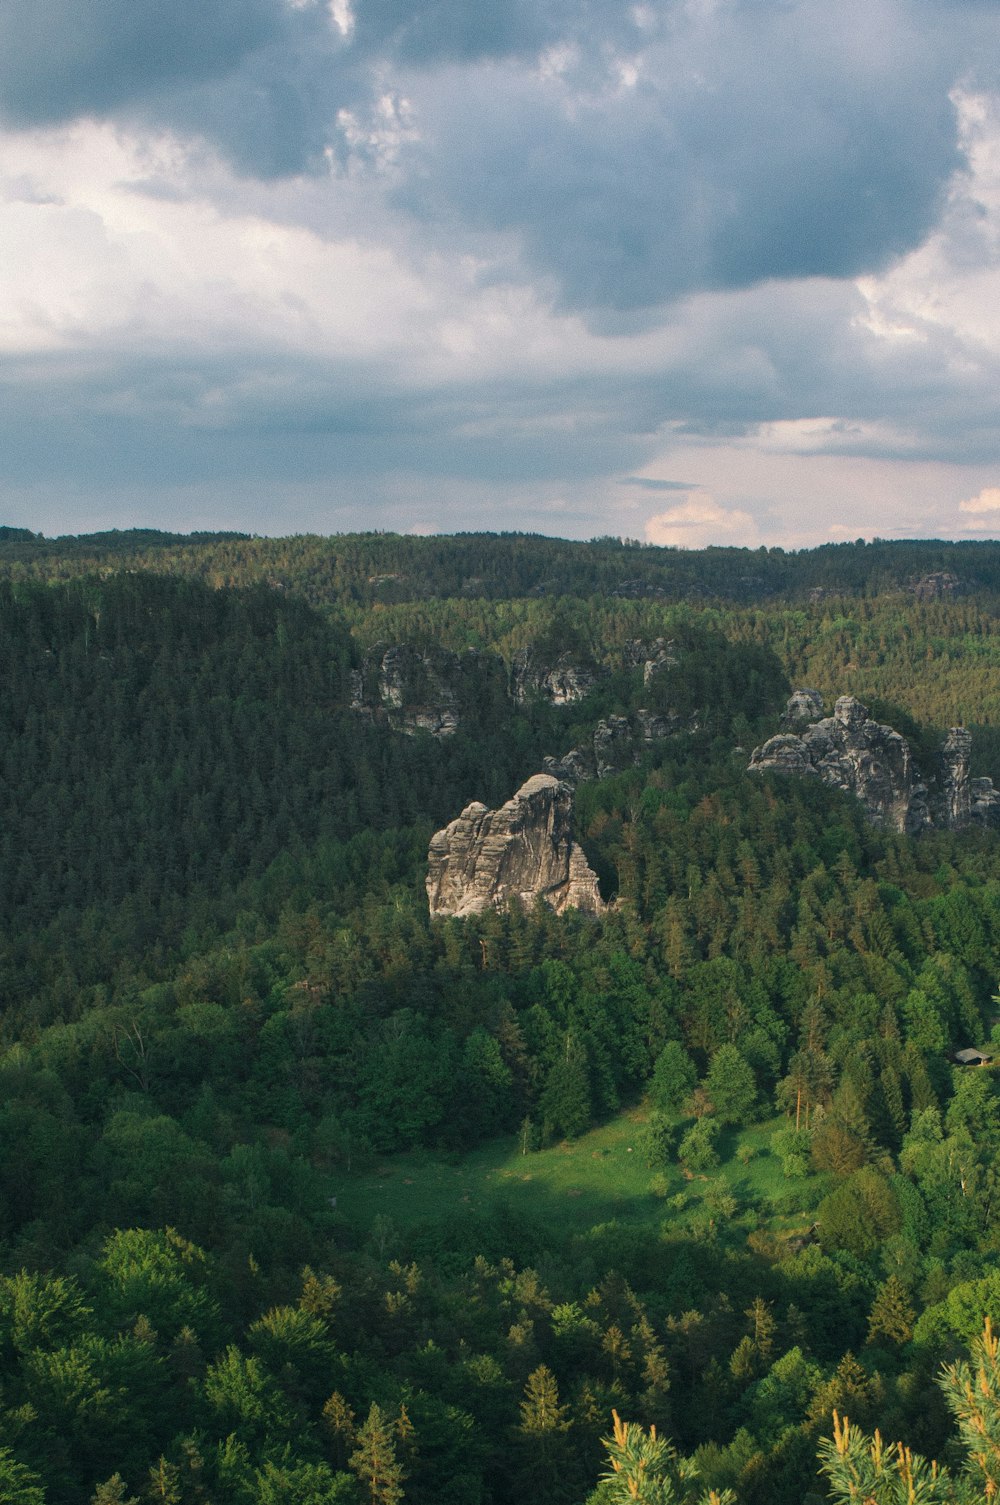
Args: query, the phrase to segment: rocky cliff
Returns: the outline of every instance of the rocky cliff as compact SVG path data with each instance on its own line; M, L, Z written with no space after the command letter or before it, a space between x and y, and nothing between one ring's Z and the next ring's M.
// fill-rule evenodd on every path
M428 857L427 893L432 916L464 916L507 905L513 900L530 907L539 897L559 914L572 907L591 914L603 913L605 906L599 895L597 881L581 849L572 839L573 794L570 785L544 773L530 778L498 811L479 803L468 804L459 817L432 837Z
M972 825L995 829L1000 828L1000 795L989 778L970 778L972 735L966 727L953 727L949 731L942 746L934 802L935 823L950 829L960 829Z
M579 653L547 654L535 647L518 650L508 671L499 654L471 649L459 654L436 645L401 644L374 648L351 676L351 708L357 715L385 723L408 735L424 729L437 737L451 736L463 721L480 717L485 706L502 716L505 708L542 700L556 706L568 706L585 698L608 670ZM546 770L572 781L603 776L637 762L645 747L681 728L676 715L639 709L629 719L613 716L597 723L592 740L559 759L546 759ZM640 669L644 687L678 663L674 642L659 638L649 641L631 640L619 651L618 664L623 669Z
M546 757L544 761L545 772L572 784L593 779L603 779L638 764L643 754L654 744L682 729L680 718L639 708L631 717L612 715L598 721L591 738L559 758Z
M368 656L362 670L353 674L351 706L356 712L385 722L409 736L423 729L440 738L453 734L472 707L491 695L506 699L506 669L500 656L470 649L461 655L437 646L421 647L406 643L385 648L381 646Z
M784 725L798 729L778 734L753 751L748 770L759 773L770 772L820 778L823 782L852 794L861 801L872 824L912 835L929 826L957 830L972 824L1000 827L1000 794L989 779L970 779L971 734L964 728L952 728L944 742L936 768L929 770L926 781L915 765L910 745L899 732L870 718L866 707L851 695L838 698L832 717L824 717L822 699L815 690L796 690L789 699L783 719Z
M510 684L512 698L520 705L536 697L555 705L567 705L582 699L593 689L598 677L596 666L570 653L559 654L552 662L532 649L522 649L513 657Z
M780 734L752 751L749 771L789 773L814 777L856 796L864 804L867 816L873 825L914 833L929 822L923 785L915 773L909 745L898 732L869 718L867 708L850 695L838 698L833 715L806 724L801 732ZM806 693L801 691L793 695L786 710L786 721L801 720Z

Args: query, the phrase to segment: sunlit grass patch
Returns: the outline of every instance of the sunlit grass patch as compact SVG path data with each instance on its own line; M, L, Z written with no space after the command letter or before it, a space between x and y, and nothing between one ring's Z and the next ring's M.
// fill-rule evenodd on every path
M561 1141L524 1155L516 1137L481 1146L460 1158L423 1152L392 1157L351 1176L344 1175L337 1189L337 1211L361 1231L377 1216L388 1217L399 1231L466 1213L488 1217L501 1207L540 1223L557 1222L569 1232L579 1232L613 1219L619 1224L701 1226L713 1223L739 1241L754 1224L767 1224L777 1233L807 1225L817 1201L817 1177L786 1178L770 1147L775 1131L785 1126L783 1118L724 1133L719 1142L721 1164L709 1173L693 1174L673 1159L665 1165L649 1166L642 1150L646 1114L642 1108L629 1110L572 1141Z

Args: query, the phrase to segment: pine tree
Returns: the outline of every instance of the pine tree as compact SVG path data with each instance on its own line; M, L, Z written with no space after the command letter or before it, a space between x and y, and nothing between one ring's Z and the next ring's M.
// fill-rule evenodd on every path
M735 1497L729 1489L719 1493L699 1490L697 1469L692 1461L679 1456L669 1441L658 1435L655 1425L646 1430L637 1424L623 1422L617 1412L613 1411L613 1436L603 1440L608 1456L608 1466L602 1477L605 1488L603 1499L610 1505L672 1505L735 1505Z
M179 1480L179 1469L162 1456L150 1469L144 1498L152 1505L181 1505L182 1496Z
M97 1486L91 1500L91 1505L140 1505L137 1496L127 1495L125 1482L117 1471L113 1476L103 1483Z
M7 1505L46 1505L46 1493L36 1475L24 1465L16 1461L7 1447L0 1447L0 1499Z
M357 1434L357 1447L348 1460L348 1465L360 1480L365 1499L372 1505L397 1505L405 1498L402 1487L403 1471L396 1458L393 1427L377 1404L373 1402L366 1421Z
M754 1115L757 1099L757 1088L753 1070L735 1045L725 1044L714 1053L705 1082L705 1089L714 1106L717 1117L721 1123L748 1123Z
M879 1288L871 1309L868 1328L868 1343L874 1343L881 1339L895 1345L902 1345L911 1339L916 1314L911 1304L905 1287L897 1275L892 1274Z
M541 1099L541 1105L546 1121L558 1132L572 1139L585 1131L590 1125L592 1113L590 1088L585 1051L568 1033L564 1051L552 1066Z
M357 1440L357 1431L355 1423L355 1413L339 1390L335 1391L324 1404L322 1412L323 1420L332 1437L338 1467L344 1466L347 1460L348 1450L354 1446Z
M655 1107L665 1114L677 1114L685 1101L697 1083L697 1073L694 1063L682 1045L676 1041L668 1041L656 1061L650 1086L650 1097Z
M546 1366L542 1365L535 1369L529 1377L525 1387L525 1396L520 1405L521 1421L518 1429L521 1435L534 1441L544 1448L556 1438L563 1436L570 1430L569 1408L559 1404L558 1388L555 1376Z
M572 1424L569 1407L560 1403L556 1377L545 1365L539 1365L528 1377L520 1406L521 1420L516 1429L516 1498L533 1498L552 1502L568 1500L576 1497L574 1460L568 1437Z
M834 1436L820 1442L821 1471L827 1476L835 1505L853 1505L861 1500L870 1505L979 1505L996 1499L1000 1488L1000 1344L987 1317L983 1333L972 1343L969 1358L944 1367L937 1382L956 1421L964 1454L957 1477L912 1451L901 1442L886 1444L877 1430L872 1438L834 1411Z

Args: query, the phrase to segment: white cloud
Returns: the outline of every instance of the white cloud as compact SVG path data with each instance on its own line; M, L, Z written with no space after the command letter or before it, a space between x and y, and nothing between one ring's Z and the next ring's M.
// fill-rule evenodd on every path
M978 495L970 499L960 502L959 510L965 513L975 514L992 513L1000 512L1000 487L986 487L981 490Z
M959 503L959 511L972 519L960 523L961 530L968 532L982 532L993 533L1000 528L1000 487L990 486L983 488L977 495Z
M751 514L739 509L727 510L721 507L709 495L697 495L672 508L649 518L645 525L646 540L653 544L698 549L713 544L744 545L757 543L757 526Z
M1000 341L1000 97L996 95L955 90L952 96L966 167L952 178L946 206L938 228L917 248L880 276L861 277L856 283L866 305L855 321L886 348L937 342L944 346L954 376L974 373L982 364L994 368Z
M351 0L329 0L329 9L331 17L341 36L347 39L353 33L355 26L355 17Z
M762 451L783 454L875 453L888 450L900 453L918 449L920 441L917 434L903 430L888 422L856 420L846 417L818 417L775 421L759 425L753 436L754 447Z

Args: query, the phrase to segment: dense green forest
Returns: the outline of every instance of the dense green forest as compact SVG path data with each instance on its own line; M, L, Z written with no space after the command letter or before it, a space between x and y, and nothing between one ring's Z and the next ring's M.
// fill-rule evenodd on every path
M997 1217L1000 1094L994 1069L953 1066L956 1047L1000 1045L1000 834L977 830L904 836L870 827L858 802L816 782L747 776L748 749L774 732L792 685L858 695L925 754L949 724L972 727L974 771L1000 776L1000 545L914 543L698 553L520 537L284 539L142 533L53 540L0 529L0 1077L0 1500L70 1505L136 1500L278 1505L592 1505L733 1495L743 1505L881 1495L873 1429L949 1466L918 1499L987 1498L970 1456L961 1364L995 1365L983 1318L1000 1319ZM576 831L611 906L599 919L537 907L431 922L424 887L428 838L473 798L499 805L550 757L585 743L600 718L671 712L673 731L576 793ZM462 654L454 736L409 735L372 704L386 648ZM587 671L587 693L567 704L511 690L517 666L564 658ZM669 643L670 665L650 677L645 659ZM472 1166L490 1162L492 1178L471 1194Z

